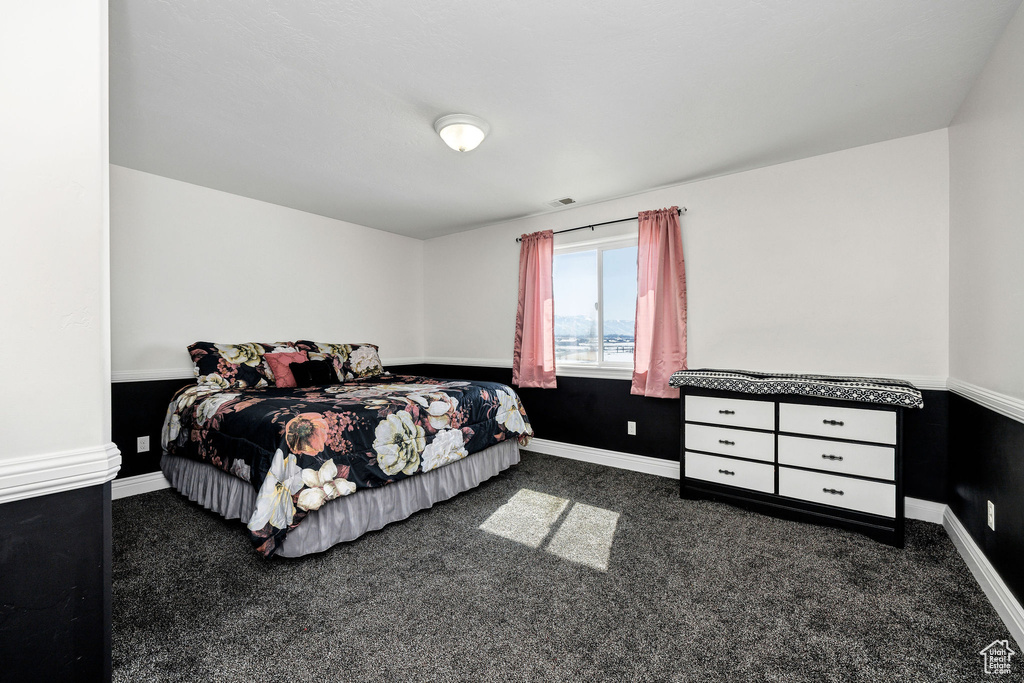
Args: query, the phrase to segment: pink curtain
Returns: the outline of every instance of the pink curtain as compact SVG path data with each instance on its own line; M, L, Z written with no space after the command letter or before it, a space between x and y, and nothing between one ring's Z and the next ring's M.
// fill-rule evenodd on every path
M519 290L513 368L513 384L521 387L556 388L554 349L554 312L552 274L553 252L553 232L549 230L522 236L521 243L519 277Z
M639 213L638 283L635 328L635 342L634 365L631 393L650 397L679 398L678 389L670 388L668 382L672 372L687 368L685 275L678 207Z

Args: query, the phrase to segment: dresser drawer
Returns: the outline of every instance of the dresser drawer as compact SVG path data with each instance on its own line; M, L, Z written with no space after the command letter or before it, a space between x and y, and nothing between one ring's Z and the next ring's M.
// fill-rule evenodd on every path
M774 402L686 395L685 400L685 416L687 421L692 421L769 430L775 429L775 411Z
M797 470L786 467L779 467L779 495L893 518L896 512L895 484L873 482L835 475Z
M897 433L897 420L895 411L885 410L871 410L799 404L779 403L779 431L890 444L896 444Z
M697 450L773 462L775 457L775 434L767 432L759 432L701 425L685 424L685 448L689 450Z
M868 445L780 435L778 439L778 460L779 464L889 480L895 480L895 449L891 447Z
M769 493L775 493L775 466L771 465L688 452L685 455L685 477Z

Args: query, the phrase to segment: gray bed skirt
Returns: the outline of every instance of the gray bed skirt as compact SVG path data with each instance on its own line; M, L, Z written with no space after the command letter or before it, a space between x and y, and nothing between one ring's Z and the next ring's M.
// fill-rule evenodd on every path
M392 522L400 520L476 486L520 461L518 442L510 439L439 468L376 489L363 489L351 495L331 501L318 510L312 512L288 534L275 553L285 557L294 557L321 552L340 542L351 541L370 531L377 530ZM239 519L244 523L248 522L255 507L257 492L250 484L209 464L164 453L159 464L172 486L191 500L229 519Z

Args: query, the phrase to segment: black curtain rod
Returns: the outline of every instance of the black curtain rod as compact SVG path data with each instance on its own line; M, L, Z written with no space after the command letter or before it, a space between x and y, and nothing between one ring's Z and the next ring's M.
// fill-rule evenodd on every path
M560 234L579 230L590 229L592 230L597 227L634 220L638 220L638 217L629 217L631 218L626 218L614 220L588 225L567 229L556 231L552 234ZM676 211L680 216L686 212L686 207L682 207ZM517 237L515 242L521 242L521 237Z

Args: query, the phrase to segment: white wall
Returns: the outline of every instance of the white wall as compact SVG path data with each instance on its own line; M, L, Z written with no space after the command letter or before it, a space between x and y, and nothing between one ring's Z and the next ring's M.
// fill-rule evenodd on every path
M423 242L413 239L112 165L111 172L111 255L112 355L114 372L192 369L186 346L197 340L220 342L269 341L304 339L344 342L371 342L380 345L383 360L422 356L423 296Z
M1018 10L950 127L950 374L953 378L1024 400L1024 10Z
M107 192L107 8L105 0L68 0L43 3L23 2L5 3L0 29L0 224L3 230L3 247L0 251L0 319L3 323L0 375L4 380L0 400L0 461L52 452L102 449L110 441Z
M677 204L689 208L682 220L688 281L689 366L900 376L945 377L948 366L948 147L946 130L942 130L703 181L429 240L424 251L433 291L455 295L457 305L432 310L425 319L426 356L511 361L517 291L518 235L538 230L567 228L634 215L639 211Z

